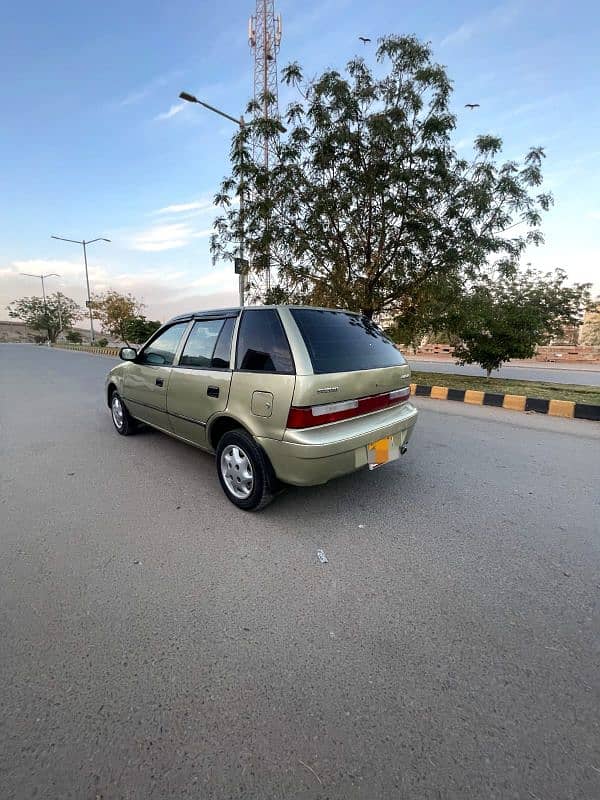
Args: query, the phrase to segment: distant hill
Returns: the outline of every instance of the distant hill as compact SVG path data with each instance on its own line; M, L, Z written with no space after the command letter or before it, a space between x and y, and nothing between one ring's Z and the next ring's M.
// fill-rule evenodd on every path
M32 329L22 322L16 321L12 321L0 320L0 343L13 342L31 342L35 342L35 337L42 335L41 332ZM84 342L90 342L90 337L89 329L75 328L82 336Z

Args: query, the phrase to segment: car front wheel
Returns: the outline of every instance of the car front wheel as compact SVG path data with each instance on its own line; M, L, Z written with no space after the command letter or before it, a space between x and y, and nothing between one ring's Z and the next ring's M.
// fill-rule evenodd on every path
M240 509L256 511L265 507L273 498L276 481L271 465L265 453L246 431L240 429L225 433L219 441L216 454L218 476L222 487L229 500Z
M111 397L111 414L114 426L119 434L125 436L134 434L137 426L136 422L131 416L127 410L118 392L114 391Z

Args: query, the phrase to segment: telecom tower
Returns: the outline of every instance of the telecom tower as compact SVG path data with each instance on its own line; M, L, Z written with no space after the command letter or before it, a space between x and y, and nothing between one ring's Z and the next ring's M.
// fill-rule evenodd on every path
M277 56L280 46L282 31L281 15L275 15L274 0L256 0L256 13L250 17L248 31L249 44L254 53L254 84L255 118L278 118L278 89ZM253 143L253 159L269 169L270 142L268 137L255 136ZM271 282L270 261L267 256L267 265L264 278L265 290L269 291Z

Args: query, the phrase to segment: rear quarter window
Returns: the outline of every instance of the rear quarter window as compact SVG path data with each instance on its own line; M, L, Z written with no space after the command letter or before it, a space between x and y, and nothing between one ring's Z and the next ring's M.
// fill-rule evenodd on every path
M245 371L291 374L295 372L294 363L287 338L277 311L269 309L244 310L240 324L237 347L236 362L237 369Z
M312 362L314 372L318 374L365 370L404 365L406 361L390 339L369 319L349 312L315 309L304 309L292 308L290 310L304 340Z

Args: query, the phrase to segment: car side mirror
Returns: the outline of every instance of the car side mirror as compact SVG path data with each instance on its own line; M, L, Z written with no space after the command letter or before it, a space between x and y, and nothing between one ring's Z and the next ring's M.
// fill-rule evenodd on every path
M134 361L137 356L137 352L135 348L129 347L122 347L119 352L119 356L122 360L127 361Z

